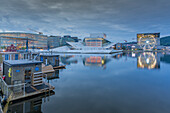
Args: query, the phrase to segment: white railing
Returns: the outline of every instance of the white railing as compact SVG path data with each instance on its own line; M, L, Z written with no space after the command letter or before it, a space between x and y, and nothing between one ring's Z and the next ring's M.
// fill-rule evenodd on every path
M7 98L11 95L15 97L21 96L25 96L25 83L13 85L7 85L6 83L0 75L0 86L2 90L3 94L4 94L8 97Z

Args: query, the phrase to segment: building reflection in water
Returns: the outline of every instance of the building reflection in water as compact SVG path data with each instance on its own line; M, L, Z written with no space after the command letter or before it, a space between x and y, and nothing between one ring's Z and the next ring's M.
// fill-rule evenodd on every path
M111 54L105 55L98 55L100 54L96 55L89 55L91 54L87 55L72 55L60 56L60 60L64 65L77 64L79 61L80 63L83 62L83 65L86 66L101 67L103 67L104 70L106 68L106 64L112 60L112 58L116 59L120 59L122 57L122 53L118 53L120 54L115 54L109 55Z
M123 54L124 53L119 53L121 54L117 54L112 56L114 59L118 59L122 58Z
M104 66L105 67L107 62L110 61L104 56L91 56L83 58L83 64L86 66L96 66L100 67Z
M38 96L35 97L31 99L18 102L15 102L9 105L8 109L8 113L42 113L42 103L46 103L47 101L47 104L50 100L50 96L56 94L53 92L48 92L48 93Z
M76 64L78 63L78 61L75 57L74 55L65 55L60 57L60 61L65 65Z
M160 59L159 55L156 54L158 53L147 52L143 52L145 53L140 53L137 58L137 67L139 68L154 69L159 69L160 67Z

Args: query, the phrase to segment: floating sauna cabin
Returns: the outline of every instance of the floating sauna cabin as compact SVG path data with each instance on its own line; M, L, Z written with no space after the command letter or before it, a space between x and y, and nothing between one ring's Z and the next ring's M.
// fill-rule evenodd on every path
M42 62L46 65L52 65L53 67L58 66L59 66L59 55L40 55L40 61L44 61Z
M31 60L5 60L3 63L3 75L6 75L5 80L5 82L9 85L13 85L18 84L25 83L33 85L35 85L33 78L33 75L35 75L35 73L43 71L42 70L42 63L41 61ZM36 83L42 83L42 77L39 82Z
M3 63L3 75L5 75L5 83L3 84L7 84L7 89L3 90L4 92L5 94L6 92L7 97L11 96L11 100L9 101L12 101L28 97L43 93L48 91L52 91L54 88L54 87L47 83L43 81L42 65L42 61L30 60L5 60Z

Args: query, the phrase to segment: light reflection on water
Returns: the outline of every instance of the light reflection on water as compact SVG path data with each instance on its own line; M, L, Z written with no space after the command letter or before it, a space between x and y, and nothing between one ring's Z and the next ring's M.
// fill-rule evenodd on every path
M66 65L66 69L58 70L48 78L48 82L54 86L55 86L55 95L50 96L47 102L42 101L40 110L36 111L36 107L34 112L55 113L94 113L112 112L113 113L169 113L170 111L169 107L170 103L170 75L169 77L170 69L169 71L170 63L170 53L158 53L154 52L136 53L128 52L130 53L123 53L115 55L64 55L60 55L60 64ZM15 112L15 109L11 109L9 105L10 112ZM28 113L27 111L24 112Z

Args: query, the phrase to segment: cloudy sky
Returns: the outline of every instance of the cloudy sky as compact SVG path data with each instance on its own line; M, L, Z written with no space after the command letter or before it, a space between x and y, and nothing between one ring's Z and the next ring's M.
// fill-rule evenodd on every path
M125 40L132 41L132 38L135 38L137 33L152 32L161 32L161 36L170 35L170 0L0 0L0 31L15 31L32 32L27 28L31 28L42 32L48 35L68 35L77 36L81 38L88 37L90 33L106 33L109 40L116 42Z

